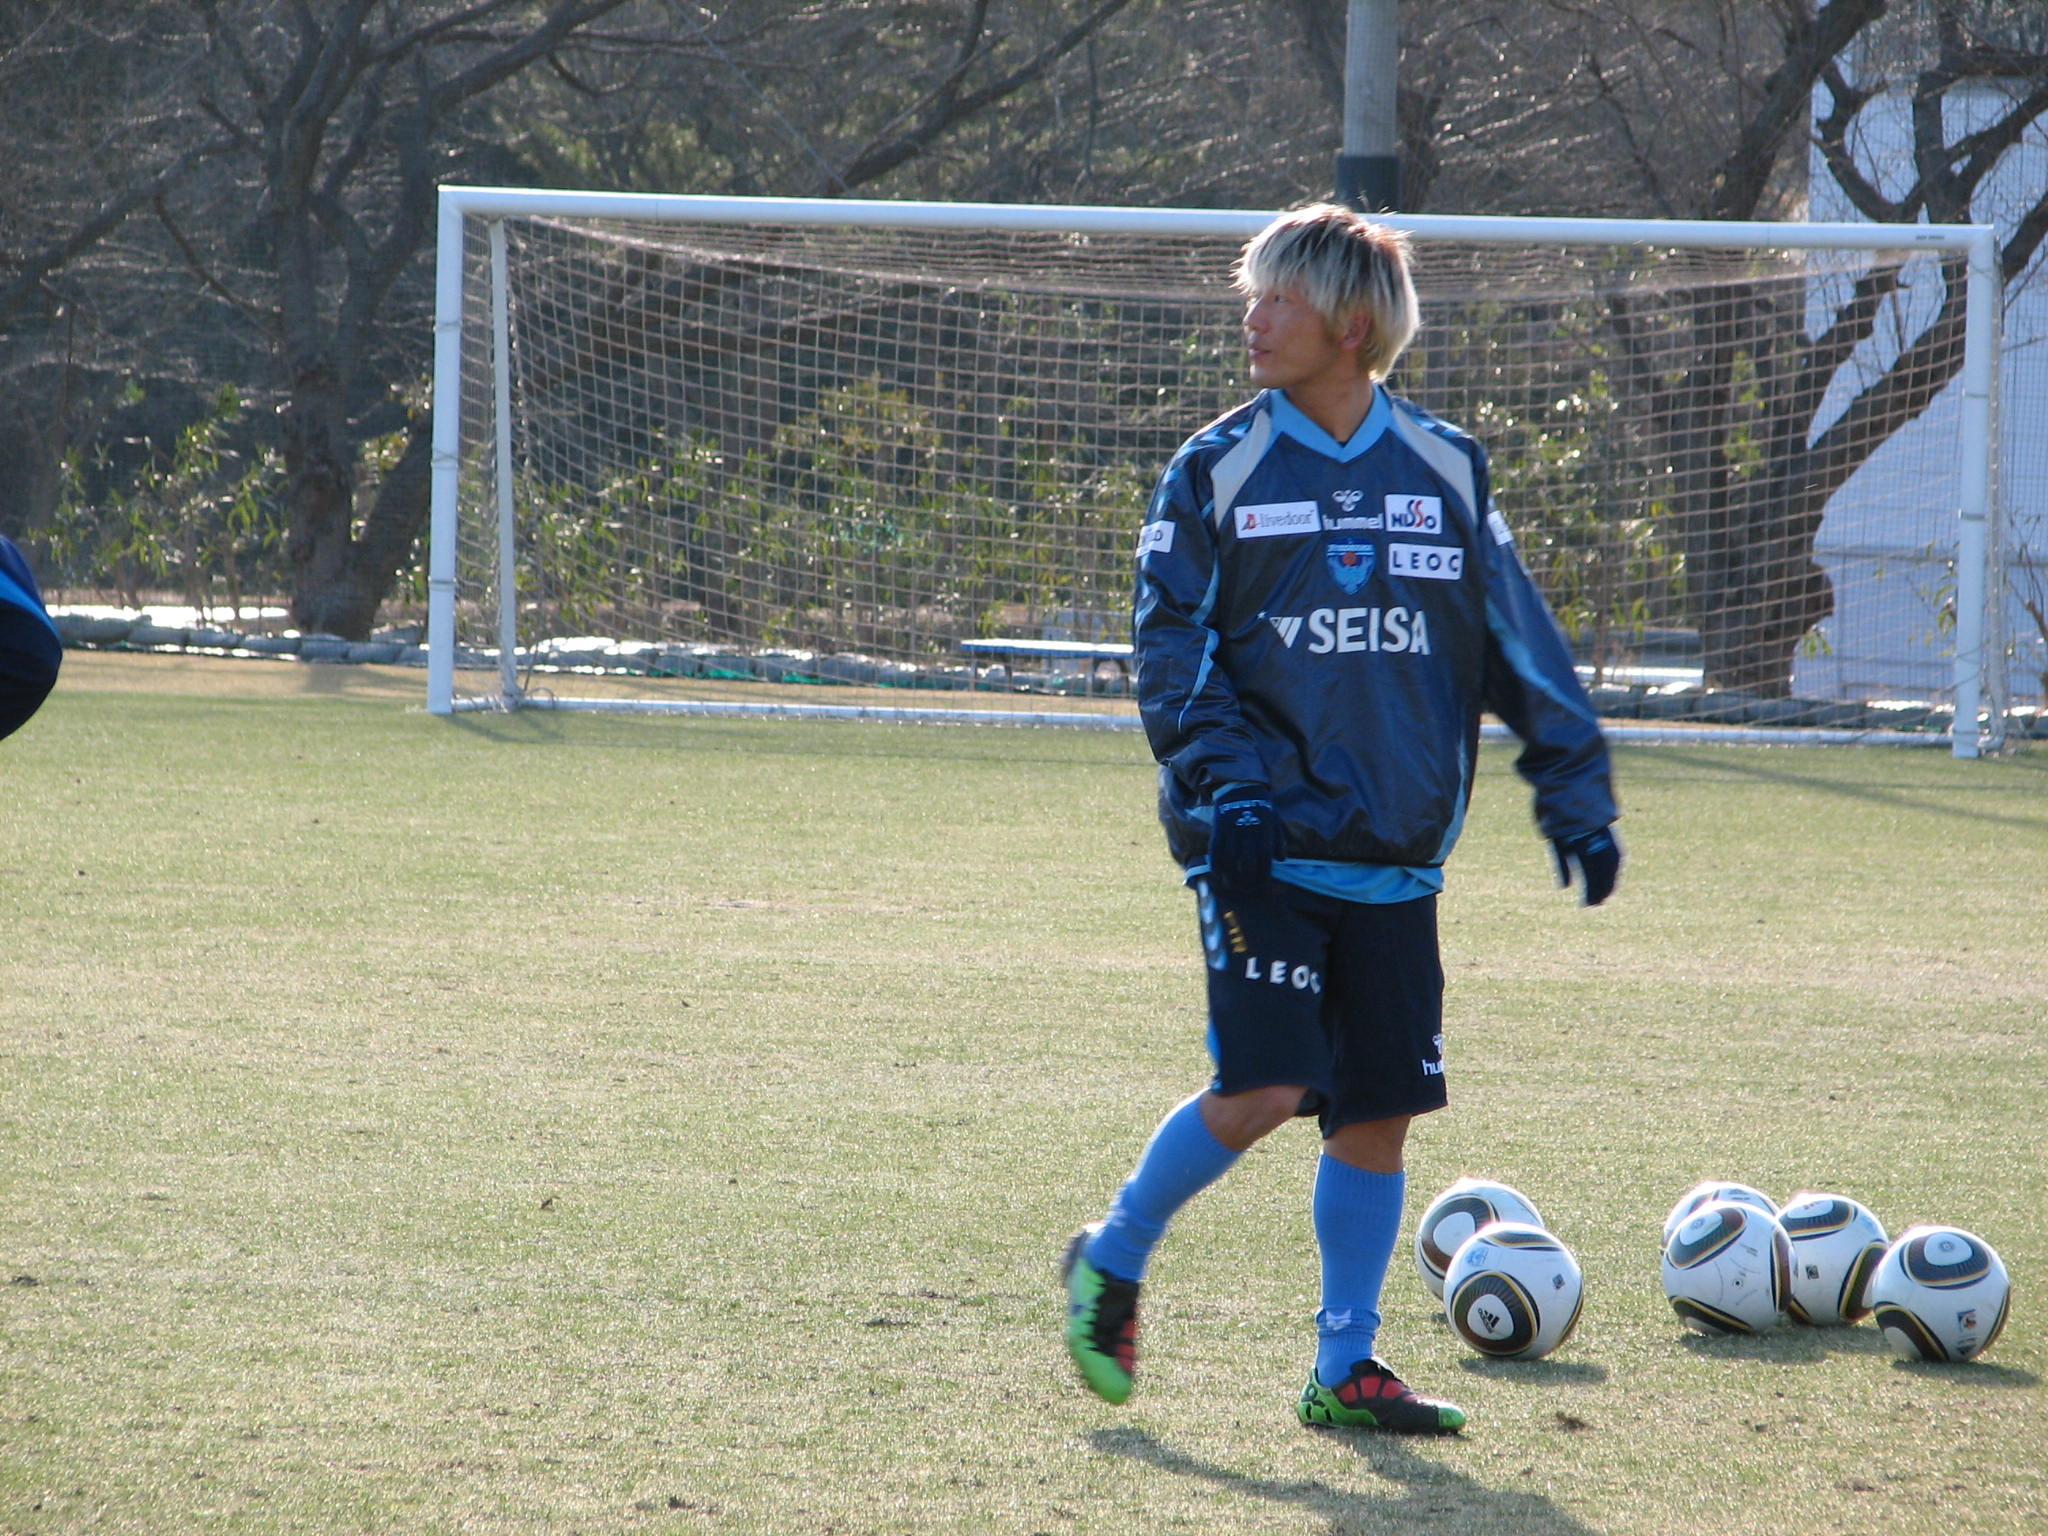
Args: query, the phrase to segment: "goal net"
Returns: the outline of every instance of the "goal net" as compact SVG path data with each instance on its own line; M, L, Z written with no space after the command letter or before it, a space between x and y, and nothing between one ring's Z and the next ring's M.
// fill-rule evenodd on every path
M1130 724L1128 648L1134 537L1156 476L1187 435L1246 396L1231 261L1271 213L619 196L444 189L435 388L437 445L431 585L430 708L549 706ZM1424 323L1390 387L1480 437L1492 454L1496 496L1606 715L1659 730L1719 723L1808 731L1948 733L1962 752L1999 737L2007 708L1992 475L1995 286L1976 229L1640 224L1409 217Z

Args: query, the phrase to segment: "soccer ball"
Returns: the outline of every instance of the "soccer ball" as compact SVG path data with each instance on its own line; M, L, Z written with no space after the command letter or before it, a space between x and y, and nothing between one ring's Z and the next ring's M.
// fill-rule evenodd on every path
M1446 1316L1457 1335L1485 1356L1506 1359L1536 1359L1552 1352L1570 1336L1578 1320L1583 1298L1583 1277L1577 1261L1561 1241L1543 1228L1524 1222L1502 1221L1485 1224L1457 1248L1443 1281Z
M1863 1292L1887 1245L1887 1232L1877 1217L1858 1201L1839 1195L1803 1192L1794 1195L1778 1215L1792 1248L1791 1290L1785 1308L1797 1322L1814 1325L1852 1324L1869 1314Z
M1414 1255L1418 1271L1434 1297L1443 1298L1445 1277L1454 1255L1465 1240L1491 1221L1517 1221L1541 1228L1543 1221L1533 1204L1517 1190L1500 1182L1462 1176L1433 1200L1423 1212L1414 1237Z
M1661 1243L1667 1248L1679 1227L1692 1213L1713 1200L1733 1201L1751 1206L1775 1217L1780 1209L1769 1197L1753 1187L1737 1182L1706 1180L1695 1185L1682 1196L1668 1214L1662 1230Z
M1710 1335L1759 1333L1776 1326L1788 1299L1792 1245L1776 1217L1741 1201L1711 1200L1682 1220L1665 1250L1662 1267L1664 1290L1678 1316L1692 1329Z
M1988 1349L2005 1325L2010 1301L2010 1280L2001 1259L1985 1240L1953 1226L1915 1225L1903 1232L1877 1263L1864 1297L1893 1352L1904 1359L1943 1362L1968 1361Z

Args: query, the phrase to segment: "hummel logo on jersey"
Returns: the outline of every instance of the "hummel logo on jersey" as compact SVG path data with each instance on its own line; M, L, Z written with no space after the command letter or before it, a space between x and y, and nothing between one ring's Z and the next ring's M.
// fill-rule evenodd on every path
M1293 502L1240 506L1235 509L1235 531L1240 539L1306 534L1319 531L1322 520L1313 501Z
M1443 533L1442 501L1440 497L1430 496L1390 494L1385 497L1385 518L1388 531L1430 534L1434 535Z
M1364 499L1364 491L1348 488L1331 493L1331 500L1342 515L1325 516L1323 527L1328 531L1379 530L1384 527L1384 517L1378 514L1361 515L1357 512Z

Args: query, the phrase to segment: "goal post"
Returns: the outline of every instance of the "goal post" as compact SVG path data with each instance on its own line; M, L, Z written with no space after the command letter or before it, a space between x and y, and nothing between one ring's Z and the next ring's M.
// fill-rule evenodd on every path
M431 712L526 706L1133 725L1127 635L1133 541L1152 482L1179 441L1245 396L1230 261L1272 212L679 196L443 187L437 263L428 697ZM1411 235L1424 320L1390 384L1488 444L1498 498L1603 707L1639 736L1733 721L1785 739L1938 738L1966 757L2000 744L2009 708L1996 492L1998 275L1989 227L1384 216Z

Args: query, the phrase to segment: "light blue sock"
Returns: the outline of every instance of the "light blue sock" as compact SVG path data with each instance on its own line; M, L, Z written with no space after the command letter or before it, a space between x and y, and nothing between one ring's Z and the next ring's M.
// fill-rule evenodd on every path
M1133 1282L1142 1282L1151 1255L1173 1214L1192 1197L1220 1177L1240 1156L1217 1140L1201 1117L1199 1093L1177 1106L1163 1119L1141 1156L1136 1169L1119 1191L1101 1228L1088 1245L1085 1257L1099 1270Z
M1321 1254L1321 1306L1316 1319L1318 1334L1317 1375L1328 1386L1344 1380L1356 1362L1372 1356L1381 1317L1378 1310L1384 1281L1397 1242L1405 1198L1405 1173L1371 1173L1325 1154L1320 1159L1313 1195L1313 1223Z

